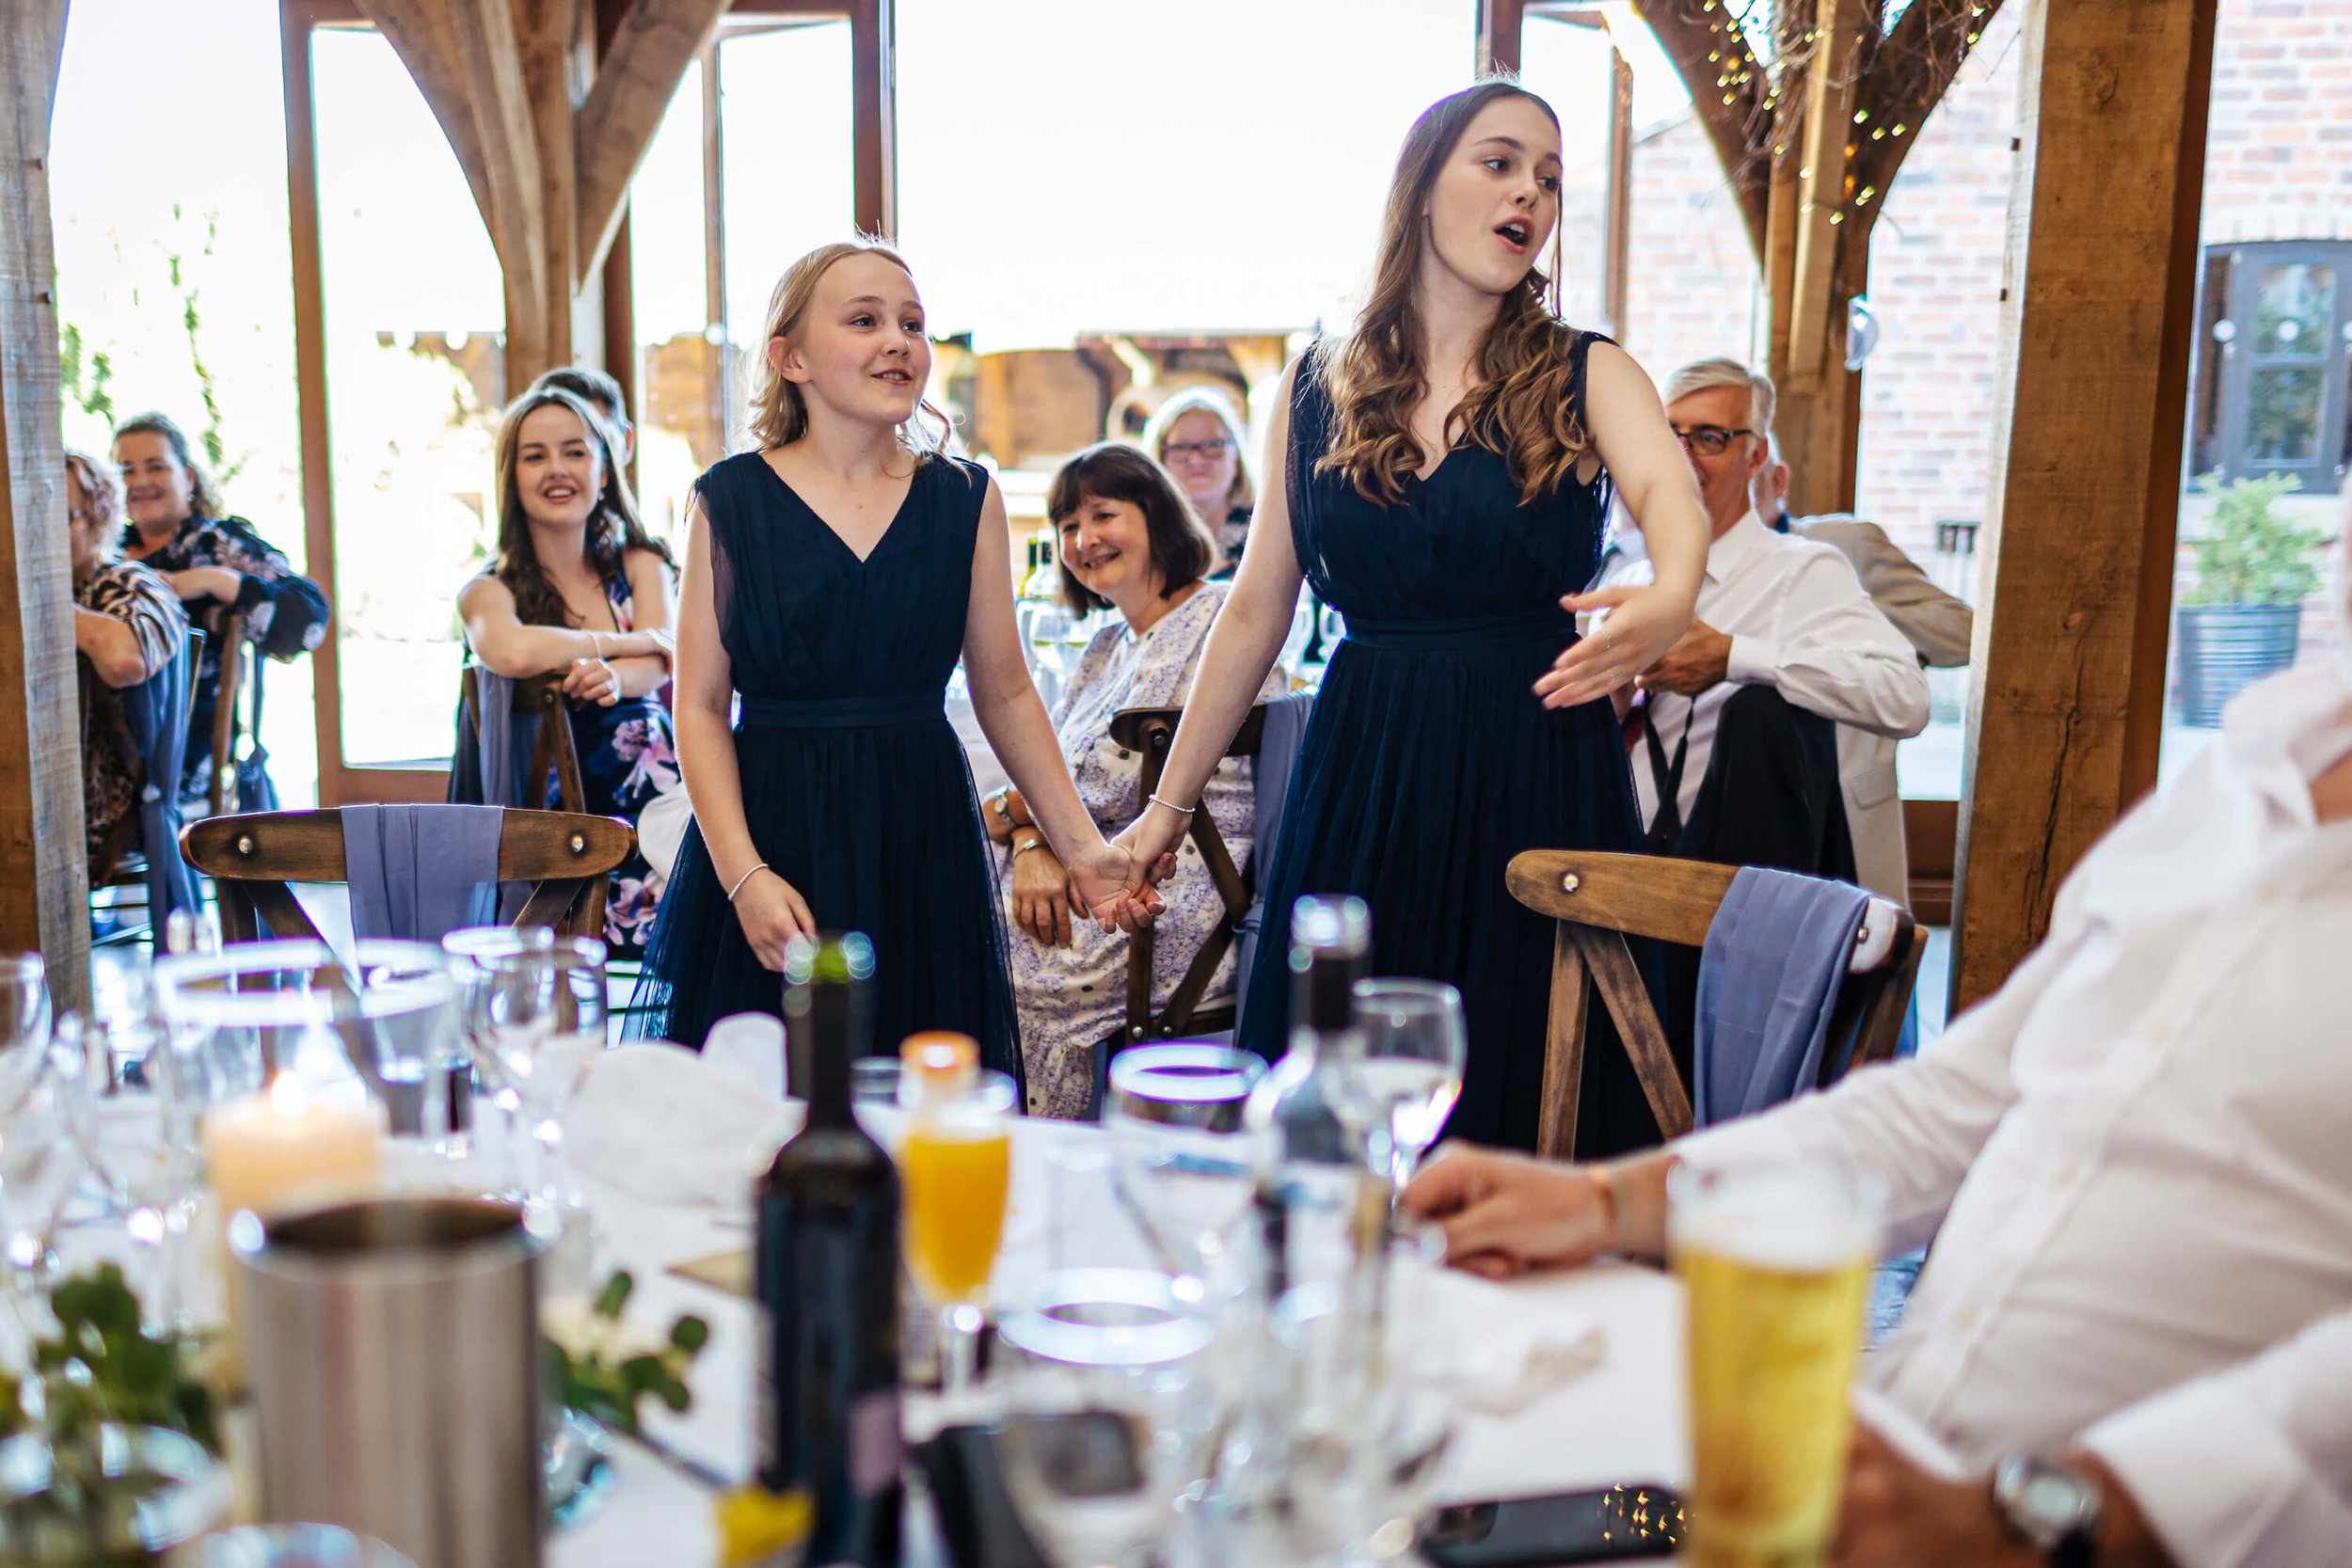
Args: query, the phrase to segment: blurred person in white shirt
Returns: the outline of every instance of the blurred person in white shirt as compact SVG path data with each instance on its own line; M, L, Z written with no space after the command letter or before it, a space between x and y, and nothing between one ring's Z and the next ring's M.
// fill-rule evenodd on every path
M1864 1362L1868 1384L1993 1484L1935 1478L1867 1434L1854 1448L1836 1561L1845 1565L2071 1564L2280 1568L2352 1560L2352 1068L2341 1037L2352 1002L2352 514L2338 546L2336 656L2251 687L2229 707L2220 736L2093 847L2064 883L2044 943L1924 1057L1856 1072L1836 1087L1599 1170L1461 1149L1433 1164L1405 1196L1408 1211L1442 1223L1454 1262L1491 1277L1615 1253L1655 1256L1663 1249L1665 1172L1677 1162L1719 1168L1802 1160L1870 1173L1888 1192L1893 1248L1935 1243L1899 1331Z

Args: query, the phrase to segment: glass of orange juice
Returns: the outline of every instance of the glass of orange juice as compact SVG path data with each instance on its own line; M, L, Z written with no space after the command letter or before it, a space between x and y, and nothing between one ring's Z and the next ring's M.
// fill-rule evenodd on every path
M945 1059L947 1049L922 1048L910 1040L905 1056L909 1071L900 1087L906 1122L897 1153L904 1210L902 1231L908 1265L915 1284L938 1311L943 1399L952 1403L970 1393L986 1294L1002 1237L1010 1176L1010 1126L1015 1101L1014 1084L1004 1074Z

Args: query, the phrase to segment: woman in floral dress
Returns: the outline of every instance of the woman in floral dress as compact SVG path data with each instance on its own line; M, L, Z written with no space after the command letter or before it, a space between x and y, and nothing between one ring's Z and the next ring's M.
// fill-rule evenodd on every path
M670 552L644 531L612 455L602 423L571 393L548 388L517 399L501 420L494 451L495 488L500 506L499 548L490 567L460 591L458 608L473 657L483 666L510 679L562 673L588 812L635 820L649 801L681 786L669 717L656 695L669 678ZM660 893L642 856L634 851L611 876L604 938L615 957L640 957L652 929ZM545 807L560 804L551 788Z
M1047 506L1058 532L1065 601L1074 613L1116 608L1120 617L1094 636L1052 715L1082 801L1106 835L1123 829L1141 810L1140 760L1109 738L1109 720L1122 708L1181 708L1227 586L1202 579L1217 559L1214 542L1171 477L1143 451L1109 442L1079 453L1056 475ZM1129 938L1090 921L1016 791L1007 788L985 802L982 817L1007 861L1009 950L1031 1114L1081 1118L1092 1113L1102 1052L1122 1027ZM1198 850L1187 840L1178 854L1176 873L1158 887L1167 908L1154 920L1152 1006L1162 1007L1227 912ZM1252 782L1247 761L1228 759L1210 782L1201 799L1238 865L1246 864L1255 818ZM1204 1006L1231 1000L1236 965L1230 950L1202 999ZM1269 674L1262 696L1279 694L1280 677Z

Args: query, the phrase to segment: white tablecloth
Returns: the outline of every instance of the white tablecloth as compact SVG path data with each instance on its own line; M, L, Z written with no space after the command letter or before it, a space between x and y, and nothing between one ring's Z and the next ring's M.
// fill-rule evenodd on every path
M1508 1418L1474 1418L1456 1434L1437 1484L1440 1500L1470 1501L1643 1481L1683 1484L1688 1469L1679 1288L1670 1277L1646 1269L1622 1265L1524 1280L1506 1292L1511 1310L1529 1314L1571 1313L1601 1325L1605 1348L1598 1367ZM752 1450L752 1310L745 1302L667 1273L676 1263L749 1244L748 1215L646 1207L602 1191L594 1195L606 1259L630 1267L639 1284L630 1309L660 1324L687 1310L706 1317L713 1333L691 1378L695 1405L684 1418L657 1413L648 1429L675 1451L730 1477L748 1474ZM717 1560L707 1498L702 1487L644 1449L623 1442L618 1461L620 1485L601 1514L553 1541L549 1560L556 1568L612 1568L657 1563L693 1568ZM1016 1137L1013 1210L995 1291L1003 1298L1042 1268L1081 1260L1140 1264L1143 1257L1057 1257L1054 1235L1084 1226L1089 1248L1119 1244L1096 1240L1108 1210L1099 1193L1073 1198L1071 1181L1055 1182L1049 1149L1100 1136L1093 1129L1024 1121Z

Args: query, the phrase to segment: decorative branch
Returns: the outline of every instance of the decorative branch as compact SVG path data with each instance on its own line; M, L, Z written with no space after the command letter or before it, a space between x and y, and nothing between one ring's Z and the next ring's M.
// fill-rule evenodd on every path
M1773 87L1730 10L1711 0L1652 0L1635 5L1688 87L1694 111L1712 143L1757 257L1765 256L1771 132L1773 111L1766 106Z
M1917 135L1997 11L2003 0L1915 0L1891 33L1867 46L1857 94L1857 113L1849 162L1855 209L1862 212L1882 203Z

